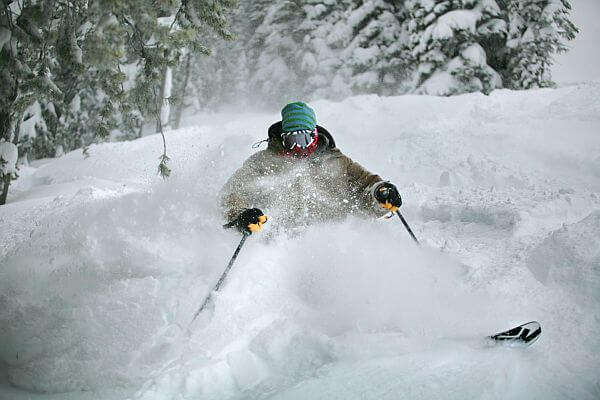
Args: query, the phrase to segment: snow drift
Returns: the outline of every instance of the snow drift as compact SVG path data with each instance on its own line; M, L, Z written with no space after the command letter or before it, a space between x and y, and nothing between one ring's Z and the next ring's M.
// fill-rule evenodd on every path
M28 398L35 392L61 393L60 397L117 399L330 398L598 398L599 339L598 256L600 169L600 85L522 92L498 91L487 97L477 94L448 98L418 96L350 98L341 103L314 102L319 123L331 130L344 153L398 185L405 201L403 212L425 246L416 248L397 219L370 221L350 218L342 223L315 225L299 236L263 240L260 233L250 238L209 315L201 317L188 336L186 330L192 315L223 270L240 238L236 233L222 230L216 194L227 178L253 150L250 145L266 136L266 129L278 116L214 114L187 119L192 127L167 133L174 176L163 183L155 174L161 139L153 135L136 141L92 146L88 160L77 151L35 168L22 169L5 206L0 209L0 320L1 398ZM534 318L544 326L543 337L530 349L489 348L481 338L485 335Z

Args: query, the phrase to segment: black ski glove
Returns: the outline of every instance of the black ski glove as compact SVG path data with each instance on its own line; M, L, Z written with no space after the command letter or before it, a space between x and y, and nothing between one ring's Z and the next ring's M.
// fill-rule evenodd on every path
M240 213L236 219L225 226L226 227L234 227L243 233L247 234L251 234L257 232L261 230L263 225L267 220L267 216L263 214L261 210L257 208L250 209L246 209Z
M375 199L376 199L381 207L386 209L393 213L397 211L402 204L402 200L400 195L396 186L388 182L384 182L376 187L374 194Z

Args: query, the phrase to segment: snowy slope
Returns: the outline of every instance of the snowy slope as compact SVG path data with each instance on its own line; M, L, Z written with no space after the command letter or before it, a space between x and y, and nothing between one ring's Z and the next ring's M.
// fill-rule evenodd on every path
M167 133L174 176L164 183L154 174L162 146L159 137L93 146L86 160L78 151L26 171L10 190L9 204L0 208L0 399L247 399L353 399L476 398L595 399L600 397L600 338L600 135L600 84L589 84L558 89L521 92L501 91L448 98L422 96L354 97L339 103L313 102L320 123L330 129L343 152L398 185L404 198L403 212L425 247L416 248L397 219L372 221L354 219L312 227L304 236L264 241L259 234L249 239L212 311L201 317L189 336L184 333L194 312L227 263L240 238L234 232L222 231L216 193L229 176L253 150L251 144L263 138L277 115L213 114L189 118L192 127ZM535 318L545 327L542 338L529 349L489 347L480 337Z

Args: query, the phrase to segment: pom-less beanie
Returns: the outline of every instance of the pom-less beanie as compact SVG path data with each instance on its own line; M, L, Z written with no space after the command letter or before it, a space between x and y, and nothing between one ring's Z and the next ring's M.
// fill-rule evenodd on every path
M314 130L316 126L316 120L315 111L306 104L302 102L294 102L286 105L281 111L282 119L282 132L293 132L303 130Z

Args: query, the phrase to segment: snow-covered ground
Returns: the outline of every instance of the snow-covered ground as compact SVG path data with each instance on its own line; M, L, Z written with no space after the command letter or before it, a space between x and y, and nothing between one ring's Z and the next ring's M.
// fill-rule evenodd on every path
M253 150L250 145L266 136L266 129L279 115L227 113L190 117L191 127L167 133L173 176L164 183L155 173L162 146L158 135L131 142L94 145L87 160L78 151L21 172L21 177L10 189L9 204L0 208L0 399L497 399L600 399L600 104L600 83L560 88L522 92L501 91L448 98L409 96L387 98L360 96L340 102L313 102L319 122L333 133L339 147L357 161L398 185L404 198L403 212L424 246L417 249L398 219L369 221L351 218L341 223L315 226L301 236L264 241L265 231L249 238L214 306L185 333L191 317L228 262L240 238L236 233L222 230L216 194L227 178ZM527 349L488 345L482 336L536 318L545 329L540 340ZM273 222L278 216L265 210Z

